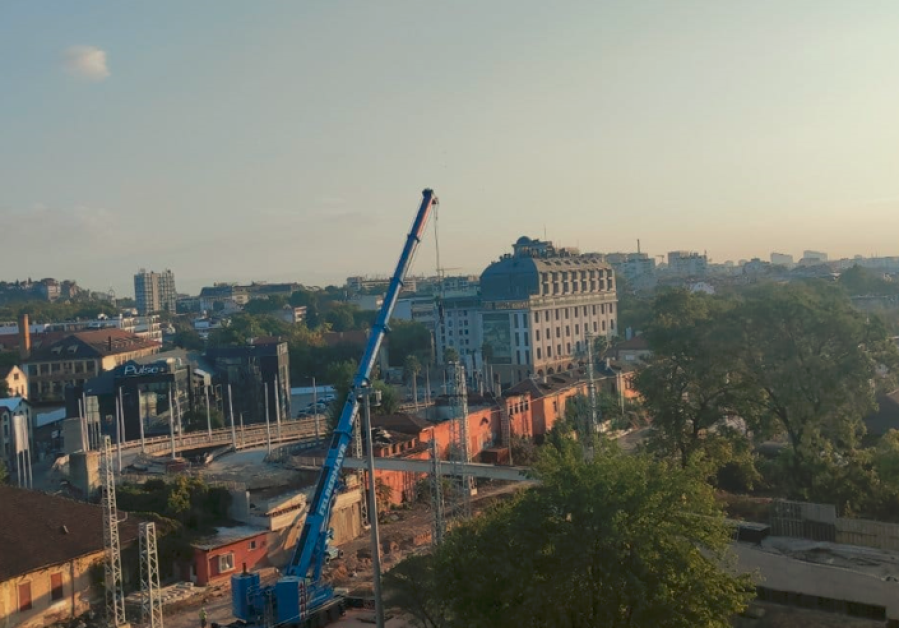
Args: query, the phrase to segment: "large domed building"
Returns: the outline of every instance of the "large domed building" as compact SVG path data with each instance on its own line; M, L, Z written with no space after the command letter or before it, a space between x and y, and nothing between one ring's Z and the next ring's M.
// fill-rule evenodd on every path
M513 253L504 255L485 270L480 277L481 301L479 329L486 360L505 385L514 384L532 376L549 375L574 369L585 360L587 336L611 336L617 333L617 300L613 268L598 254L582 254L575 249L555 248L552 243L523 236L513 244Z

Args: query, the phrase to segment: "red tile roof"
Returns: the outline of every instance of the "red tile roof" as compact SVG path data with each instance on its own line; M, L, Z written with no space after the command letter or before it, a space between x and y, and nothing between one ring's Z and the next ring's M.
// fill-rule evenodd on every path
M331 346L335 346L341 344L346 344L365 345L368 340L368 332L360 330L354 330L342 332L325 332L322 337L326 345Z
M617 343L611 348L614 350L619 350L623 349L630 350L649 350L650 348L647 339L642 335L637 335L628 340L625 340Z
M31 356L28 361L45 361L82 359L92 357L102 357L160 347L160 343L148 340L126 331L118 329L103 329L71 333L59 340L48 345L43 346L38 349L32 349Z
M0 582L14 577L100 551L104 548L103 538L102 509L98 506L72 500L62 497L0 484L0 574ZM130 518L120 525L120 538L124 546L138 537L138 520Z
M46 346L66 336L69 332L54 331L50 332L31 333L32 351L39 348ZM13 333L9 334L0 334L0 351L18 351L20 339L18 333Z

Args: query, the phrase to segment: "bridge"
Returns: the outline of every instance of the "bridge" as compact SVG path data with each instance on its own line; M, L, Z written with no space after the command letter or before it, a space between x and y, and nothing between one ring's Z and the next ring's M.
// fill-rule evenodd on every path
M247 426L235 427L233 436L230 427L212 430L211 436L206 430L174 435L176 452L213 446L234 445L236 450L268 445L269 439L266 424L253 424ZM280 428L273 422L269 427L272 444L287 443L315 439L316 430L314 417L306 419L283 421ZM138 440L127 441L121 444L123 453L137 453L156 454L172 452L172 436L144 438L143 444ZM324 420L319 420L320 434L324 434L326 428ZM232 437L236 437L236 442L232 442Z

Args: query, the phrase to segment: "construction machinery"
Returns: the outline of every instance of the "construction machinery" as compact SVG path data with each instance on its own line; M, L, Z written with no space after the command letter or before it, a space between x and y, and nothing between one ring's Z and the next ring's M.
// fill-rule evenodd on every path
M300 537L289 562L282 570L280 578L272 585L262 585L259 574L245 571L232 577L232 612L243 624L268 628L274 626L320 626L338 618L343 609L343 600L322 578L323 566L333 554L329 544L331 534L329 523L332 507L341 485L340 477L347 449L353 439L354 426L359 412L361 395L372 385L370 379L381 343L388 331L388 324L404 281L432 210L438 204L432 189L424 189L421 203L392 278L381 309L374 324L362 359L334 431Z

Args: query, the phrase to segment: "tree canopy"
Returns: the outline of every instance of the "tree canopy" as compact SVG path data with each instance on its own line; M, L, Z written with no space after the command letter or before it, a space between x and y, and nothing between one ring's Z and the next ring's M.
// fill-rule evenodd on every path
M604 442L589 463L583 460L581 447L564 434L559 434L540 454L536 471L541 483L490 512L456 526L432 555L408 558L385 576L389 600L415 616L421 625L432 628L583 627L685 628L699 626L724 628L751 598L749 579L732 575L724 569L731 534L711 489L695 467L685 468L644 455L625 455Z
M708 431L735 412L740 390L741 379L733 370L732 336L723 324L734 302L678 290L664 293L655 299L652 308L652 318L645 335L654 352L647 365L638 373L635 383L643 398L644 407L653 419L652 445L655 450L676 456L685 467L693 452L707 444Z
M893 446L887 442L877 452L863 449L864 418L876 408L875 390L892 390L899 361L899 354L880 318L857 311L839 286L815 281L789 285L763 284L735 297L714 297L677 292L662 293L654 302L652 320L645 335L654 354L635 380L653 423L649 447L662 457L675 456L686 467L694 455L716 462L735 485L744 485L758 475L752 453L752 443L769 439L782 440L786 445L774 463L761 467L771 488L790 498L815 499L836 503L842 512L880 512L894 490L883 481L892 475Z

